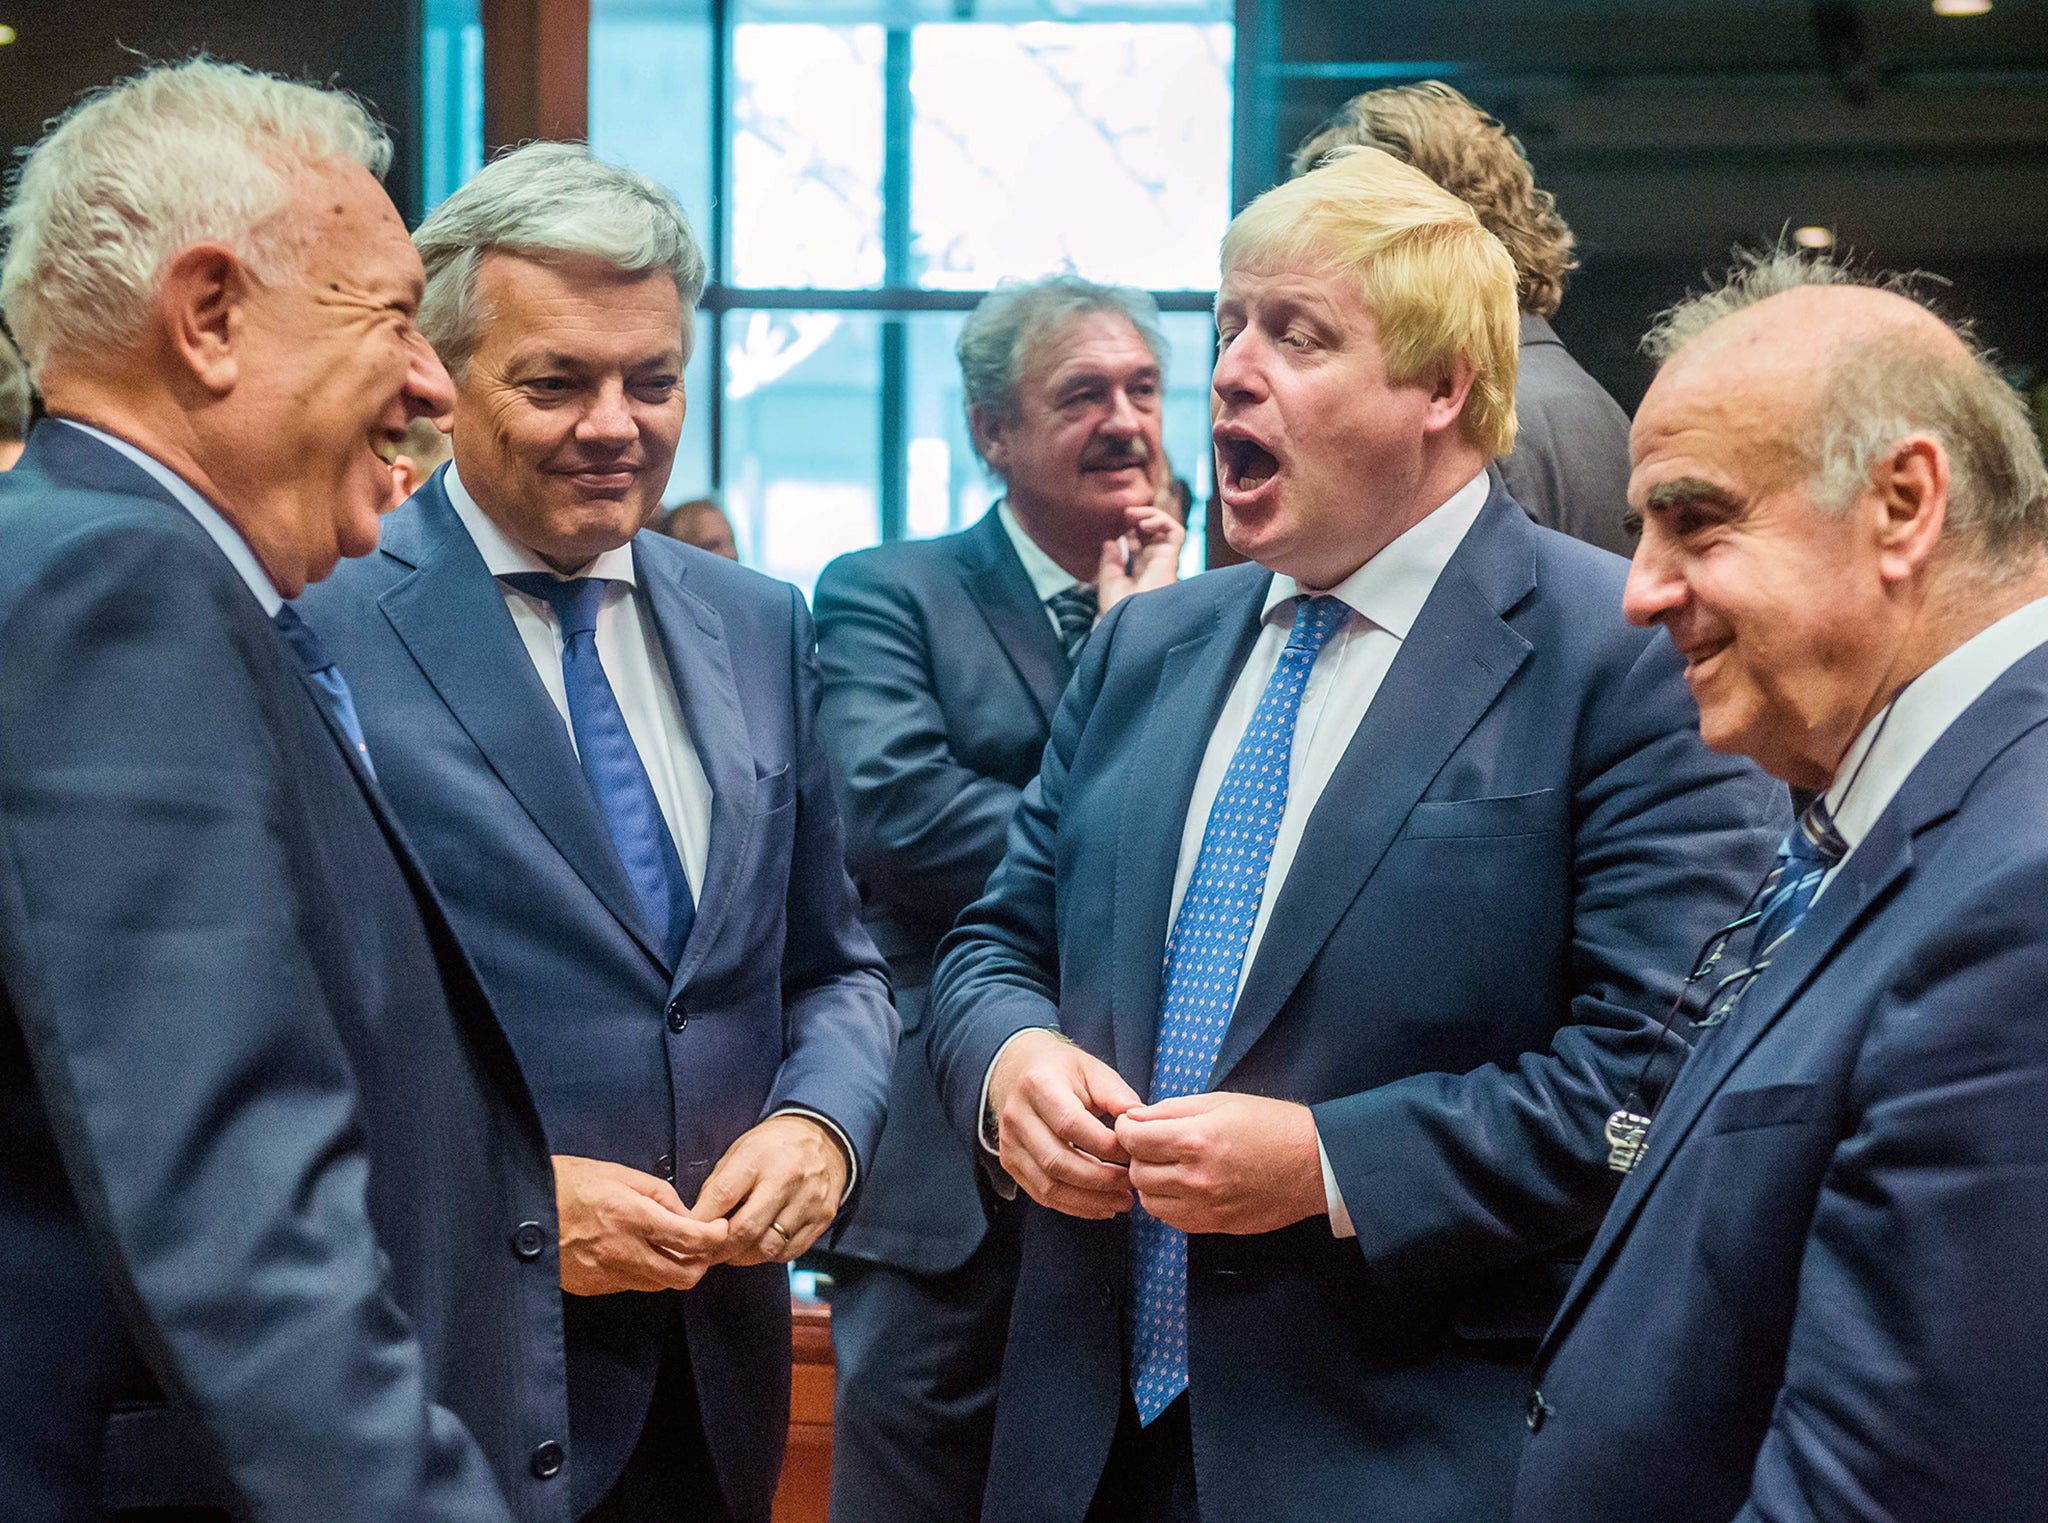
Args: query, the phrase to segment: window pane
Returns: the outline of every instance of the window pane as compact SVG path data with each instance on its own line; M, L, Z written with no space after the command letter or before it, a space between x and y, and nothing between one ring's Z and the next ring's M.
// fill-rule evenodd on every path
M595 156L632 168L661 183L678 198L709 257L714 255L711 184L713 34L707 0L592 0L589 52L589 143Z
M748 287L854 288L877 286L884 274L881 214L884 32L879 26L741 25L734 28L730 200L730 282Z
M744 563L797 584L808 598L819 572L836 555L879 542L879 321L872 314L738 310L725 317L724 497Z
M921 25L913 33L912 270L917 283L935 289L983 289L1006 277L1032 277L1070 267L1089 277L1155 289L1210 289L1216 281L1217 249L1230 212L1233 28L1177 24L1048 24Z
M955 347L965 314L919 314L907 319L907 388L906 533L912 539L932 536L971 526L1000 495L1001 485L986 474L972 450L964 415L964 402ZM1212 492L1212 455L1209 437L1209 381L1213 352L1212 323L1204 313L1169 313L1161 318L1169 347L1162 433L1172 469L1191 484L1194 505L1183 575L1201 569L1201 513Z
M426 0L421 49L423 117L422 130L422 215L428 213L483 166L483 45L479 0Z

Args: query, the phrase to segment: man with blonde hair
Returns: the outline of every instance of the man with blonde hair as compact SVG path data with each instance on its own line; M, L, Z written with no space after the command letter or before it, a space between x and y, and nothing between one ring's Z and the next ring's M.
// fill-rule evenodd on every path
M1345 146L1376 147L1412 165L1468 204L1501 242L1515 264L1520 311L1519 362L1515 393L1519 427L1515 447L1494 464L1511 495L1536 521L1626 556L1633 542L1627 528L1628 417L1619 405L1567 352L1551 323L1561 303L1568 273L1575 268L1574 237L1550 193L1539 188L1521 144L1502 124L1449 85L1431 80L1365 92L1351 99L1293 154L1293 172L1299 176Z
M1224 241L1211 412L1226 538L1253 562L1127 600L1106 617L1086 649L990 886L942 945L929 1046L953 1124L1030 1197L984 1517L988 1523L1384 1517L1410 1523L1481 1523L1506 1516L1529 1351L1563 1285L1570 1244L1594 1225L1614 1183L1604 1126L1643 1064L1676 1059L1660 1030L1689 950L1738 906L1781 828L1782 795L1753 769L1705 750L1669 644L1622 621L1620 562L1530 523L1485 469L1514 439L1513 266L1468 207L1388 155L1356 149L1247 207Z
M326 1523L567 1523L554 1194L542 1126L475 975L377 788L345 680L283 600L373 547L392 492L388 460L410 421L449 408L449 379L414 325L423 271L379 182L391 144L353 98L204 59L148 71L85 99L29 155L7 211L0 297L50 412L0 486L0 1267L0 1406L12 1428L0 1458L0 1512L59 1523L117 1514Z

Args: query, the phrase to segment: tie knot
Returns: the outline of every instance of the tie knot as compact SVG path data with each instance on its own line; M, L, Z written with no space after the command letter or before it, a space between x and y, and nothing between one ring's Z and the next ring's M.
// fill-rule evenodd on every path
M581 634L594 634L598 613L608 581L602 578L563 579L542 572L504 574L498 579L517 590L547 602L555 612L564 641Z
M291 648L303 668L310 673L321 673L334 665L314 631L307 625L288 601L272 617L273 625Z
M1302 597L1297 604L1294 621L1287 644L1288 648L1318 652L1342 625L1349 614L1349 607L1335 596Z
M1779 848L1779 858L1804 870L1813 867L1831 868L1847 856L1848 844L1836 827L1823 799L1816 798L1801 814Z

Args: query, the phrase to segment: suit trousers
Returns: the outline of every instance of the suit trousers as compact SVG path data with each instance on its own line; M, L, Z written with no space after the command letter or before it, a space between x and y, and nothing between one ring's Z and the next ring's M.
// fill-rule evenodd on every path
M618 1482L595 1508L585 1515L582 1523L768 1523L768 1519L737 1519L731 1514L718 1485L706 1441L680 1309L672 1317L646 1422Z
M1018 1210L997 1209L982 1241L962 1266L942 1275L917 1275L889 1265L827 1255L834 1281L831 1304L837 1375L830 1523L977 1523L993 1437L995 1398L1019 1260Z
M1199 1523L1188 1399L1185 1393L1173 1401L1149 1426L1142 1426L1128 1388L1121 1398L1119 1417L1107 1462L1083 1523Z

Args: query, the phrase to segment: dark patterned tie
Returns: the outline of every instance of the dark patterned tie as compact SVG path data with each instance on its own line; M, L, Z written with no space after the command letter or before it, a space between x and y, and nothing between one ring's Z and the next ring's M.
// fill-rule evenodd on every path
M1770 957L1777 945L1790 935L1804 917L1828 874L1847 854L1847 843L1837 830L1823 800L1816 798L1802 813L1778 849L1778 861L1763 891L1763 905L1755 931L1753 959Z
M1076 584L1046 599L1046 605L1057 621L1061 643L1070 664L1077 660L1091 633L1097 616L1098 600L1096 589L1092 586Z

